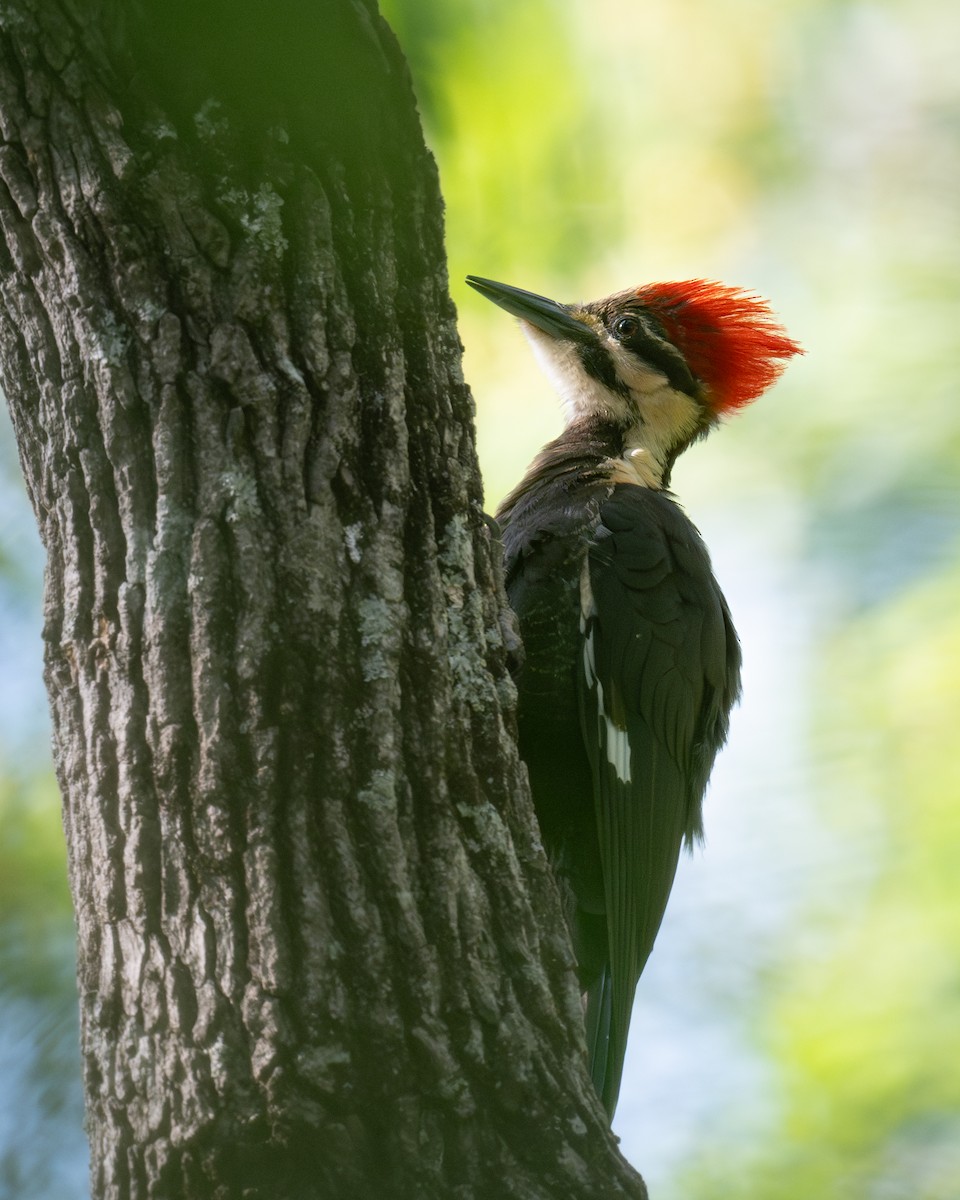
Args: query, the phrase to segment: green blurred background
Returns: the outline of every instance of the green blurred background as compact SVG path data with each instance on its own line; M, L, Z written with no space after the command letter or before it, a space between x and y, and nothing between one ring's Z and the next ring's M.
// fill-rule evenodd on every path
M559 408L512 321L461 284L470 271L572 301L657 279L709 276L762 291L807 350L776 389L679 463L673 485L709 543L745 645L745 696L707 798L707 849L684 861L661 940L641 984L616 1131L658 1200L960 1199L960 205L960 7L952 0L570 0L383 0L409 59L446 199L451 283L459 307L490 511L560 424ZM69 904L40 673L40 554L6 425L0 452L0 1127L0 1197L66 1198L85 1194Z

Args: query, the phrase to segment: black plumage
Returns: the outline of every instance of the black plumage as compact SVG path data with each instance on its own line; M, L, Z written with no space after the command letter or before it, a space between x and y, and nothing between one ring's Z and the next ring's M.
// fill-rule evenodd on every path
M667 492L615 480L620 430L589 421L570 429L546 449L496 514L504 535L507 593L519 619L526 657L518 677L520 739L546 849L562 886L587 1004L588 1047L594 1084L611 1115L616 1103L635 988L659 928L684 840L693 841L701 831L701 801L713 760L726 735L728 715L739 689L740 647L700 535ZM628 759L612 762L626 744Z

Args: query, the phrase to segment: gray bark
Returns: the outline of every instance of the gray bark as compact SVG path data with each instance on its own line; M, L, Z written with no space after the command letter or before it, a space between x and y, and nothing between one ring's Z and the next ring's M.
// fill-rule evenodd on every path
M0 11L0 371L46 553L45 660L77 922L83 1055L94 1196L110 1200L177 1197L644 1197L643 1183L620 1158L586 1076L572 958L516 753L507 614L481 494L454 314L446 289L439 193L399 51L373 8L362 0L268 6L277 25L256 27L256 4L150 5L11 0Z

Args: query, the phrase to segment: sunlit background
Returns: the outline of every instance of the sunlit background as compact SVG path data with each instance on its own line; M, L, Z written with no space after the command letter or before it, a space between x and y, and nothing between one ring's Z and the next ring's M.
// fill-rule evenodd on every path
M762 291L806 350L778 387L678 464L673 485L706 538L745 644L745 696L707 799L707 847L683 863L660 941L639 989L617 1131L657 1200L958 1200L960 1196L960 191L960 6L953 0L462 0L386 0L383 6L408 56L446 199L450 271L477 408L479 449L491 511L540 445L559 431L559 408L511 319L461 284L471 271L571 301L648 281L706 275ZM70 1200L85 1193L69 904L40 673L40 554L7 429L0 453L0 653L4 665L0 749L0 1197Z

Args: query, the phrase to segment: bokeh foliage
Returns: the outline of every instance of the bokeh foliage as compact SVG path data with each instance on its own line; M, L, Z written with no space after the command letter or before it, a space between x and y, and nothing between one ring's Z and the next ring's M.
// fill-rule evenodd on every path
M655 1180L654 1194L698 1199L736 1192L758 1197L960 1197L960 753L954 731L960 709L960 205L960 78L955 67L960 11L937 0L792 0L772 6L757 0L603 0L587 5L473 3L469 20L452 24L445 4L417 6L419 30L405 26L410 5L393 0L386 7L408 43L448 206L450 262L479 410L480 449L491 507L559 423L553 402L510 324L456 288L468 270L573 300L657 277L709 274L768 293L809 352L771 396L680 465L676 485L694 514L725 509L734 523L756 506L754 526L779 518L765 545L798 585L788 601L808 610L803 668L782 683L801 692L798 724L807 766L802 778L783 777L769 805L804 806L813 819L803 897L744 992L751 1040L774 1083L760 1093L768 1108L752 1143L697 1135ZM777 781L778 742L767 747L765 776ZM765 868L755 861L757 906L764 903Z
M85 1183L86 1149L82 1131L82 1101L79 1077L78 1021L74 969L74 936L56 785L51 773L37 769L26 781L11 772L0 777L0 1076L5 1080L0 1108L0 1197L71 1196Z
M803 812L803 845L784 853L758 832L737 866L737 902L680 914L697 932L677 954L665 1006L695 991L736 1026L739 1050L718 1065L689 1054L687 1089L710 1086L717 1122L684 1124L688 1094L657 1095L675 1150L635 1154L659 1200L711 1200L715 1197L953 1200L960 1192L960 760L955 729L960 711L960 204L960 7L946 0L601 0L563 4L545 0L384 0L383 8L407 53L446 198L451 281L467 349L465 368L477 395L479 448L491 509L559 423L556 404L511 323L460 283L469 271L573 300L658 278L708 275L764 291L808 350L774 393L681 463L674 484L713 543L744 544L787 584L740 628L746 644L773 646L767 702L791 694L791 727L769 731L755 750L756 778L739 777L707 818L720 823L742 795L762 793L771 829ZM29 757L37 738L0 736L8 781L0 785L0 1017L20 1037L19 1096L0 1101L0 1195L23 1195L15 1181L30 1177L34 1196L66 1196L54 1145L76 1146L78 1126L63 855L45 765ZM35 581L9 454L4 457L0 608L14 628L39 624L23 612L24 578ZM800 881L799 893L759 938L737 909L774 910L779 880ZM765 1086L739 1096L737 1053L761 1064ZM13 677L4 690L11 715L35 686ZM633 1132L642 1109L622 1108L619 1129L629 1151ZM784 768L786 743L799 743L803 771ZM739 1124L719 1117L750 1104L761 1110Z

